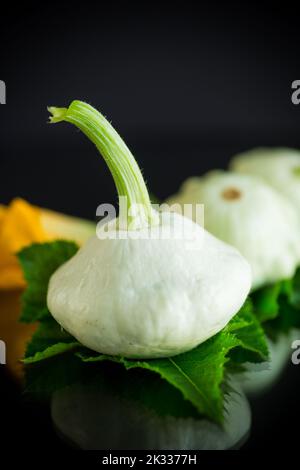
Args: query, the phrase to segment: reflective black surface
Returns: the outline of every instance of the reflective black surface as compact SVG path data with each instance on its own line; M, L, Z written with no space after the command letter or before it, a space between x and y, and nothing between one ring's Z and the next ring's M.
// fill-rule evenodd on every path
M242 449L247 450L263 449L270 451L275 448L290 450L297 446L298 440L298 435L295 431L295 427L300 411L299 398L299 373L297 366L289 365L286 369L278 382L265 394L249 399L251 405L252 417L251 431L247 440L243 444ZM74 439L68 440L66 433L58 433L52 421L49 404L45 404L21 395L21 389L4 373L4 369L0 369L1 389L0 396L1 402L6 404L2 407L1 418L2 436L2 441L6 446L17 445L23 447L30 446L33 441L40 449L69 450L74 449ZM90 420L91 416L85 418L86 422ZM122 446L126 445L125 439ZM100 434L104 432L102 427ZM76 420L76 413L73 418ZM86 410L82 406L82 411Z
M126 371L121 367L110 364L94 367L93 376L87 380L67 386L55 392L51 397L51 412L54 425L59 434L68 442L82 449L91 450L119 449L194 450L224 450L238 448L247 439L251 426L251 413L248 401L236 383L231 382L231 390L227 396L225 418L222 427L198 415L189 402L185 401L177 390L154 374L143 371Z
M278 382L266 394L250 399L252 414L252 425L248 440L244 444L242 449L249 450L261 449L270 450L278 446L283 450L288 450L297 445L298 436L295 430L295 424L300 412L299 397L299 372L296 366L289 365L286 369ZM33 442L42 449L57 449L71 450L74 445L74 439L68 440L66 434L62 439L53 425L49 404L45 404L21 395L21 390L5 372L0 368L1 390L0 394L1 402L5 404L1 411L1 428L6 431L0 435L6 446L17 445L25 448ZM122 446L126 446L125 439Z
M291 103L291 82L299 77L300 56L298 50L299 26L297 12L284 5L282 12L273 4L269 9L250 1L231 7L198 6L192 7L145 6L143 11L126 5L126 12L112 7L66 4L62 2L36 6L27 3L19 6L2 5L0 38L1 56L0 79L5 80L7 87L7 104L0 107L0 202L9 202L14 196L21 196L33 203L76 215L93 219L97 205L102 202L116 202L115 190L107 169L90 144L71 128L47 126L46 105L64 105L74 98L84 99L101 108L125 138L144 171L150 190L162 199L177 191L179 184L188 176L202 173L215 167L225 167L232 154L256 146L267 145L300 147L300 108ZM290 450L298 446L298 435L295 429L300 413L300 366L289 365L278 383L264 395L251 399L253 423L250 436L243 449ZM1 444L9 446L53 450L71 448L54 432L49 406L25 398L21 389L8 374L4 367L0 366Z

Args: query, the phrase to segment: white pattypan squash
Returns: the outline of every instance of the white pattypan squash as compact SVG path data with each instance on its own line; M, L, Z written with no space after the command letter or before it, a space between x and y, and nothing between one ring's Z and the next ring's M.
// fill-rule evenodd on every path
M300 151L287 148L258 148L238 155L231 160L230 166L232 170L239 173L256 175L287 197L295 206L300 216Z
M47 301L50 312L60 325L84 345L95 351L106 354L137 358L151 358L172 356L193 348L219 332L239 310L247 297L251 284L251 271L248 263L237 250L214 237L192 221L178 214L166 212L159 213L152 208L146 186L136 162L121 138L103 116L87 104L76 101L68 108L49 108L53 115L52 122L67 121L76 125L94 142L107 162L115 181L120 198L126 197L131 208L138 204L141 210L127 215L128 228L124 230L124 217L100 226L98 233L82 246L76 255L58 269L51 277L48 289Z
M205 228L217 237L237 248L249 262L252 268L253 284L252 289L292 276L300 261L299 222L295 209L285 197L256 177L221 171L212 171L202 177L188 179L183 185L179 193L168 200L167 204L188 204L204 204L204 220Z

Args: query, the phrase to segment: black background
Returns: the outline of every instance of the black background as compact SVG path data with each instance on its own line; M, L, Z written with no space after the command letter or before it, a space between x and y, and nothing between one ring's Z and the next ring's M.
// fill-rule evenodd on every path
M67 106L72 99L82 99L99 108L112 122L124 138L140 163L151 191L162 199L170 195L187 176L198 174L215 167L225 167L231 155L242 150L261 145L300 147L300 107L291 103L291 82L300 78L299 23L295 7L245 3L226 5L210 3L195 5L185 2L168 4L124 3L50 3L38 6L26 2L26 6L18 6L13 10L1 5L0 55L0 78L7 84L7 104L0 107L0 200L7 204L14 196L21 196L33 203L72 214L93 219L97 205L103 202L117 202L114 185L104 163L89 142L72 127L64 124L53 126L47 124L47 105ZM299 372L295 366L290 366L280 383L270 394L253 403L254 419L252 435L245 448L292 449L298 441L296 424L300 416L299 393L300 389ZM51 430L47 409L23 404L18 390L1 368L0 372L1 430L9 443L28 444L33 441L45 448L62 446Z

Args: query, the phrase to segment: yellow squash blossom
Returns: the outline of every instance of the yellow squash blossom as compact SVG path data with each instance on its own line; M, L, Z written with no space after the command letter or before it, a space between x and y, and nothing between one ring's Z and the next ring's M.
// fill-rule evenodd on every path
M95 223L68 216L34 206L22 199L18 198L12 201L8 207L0 205L0 289L17 289L25 286L25 282L16 256L15 255L20 249L35 242L43 242L60 238L73 240L80 244L95 233Z
M0 205L0 339L6 343L7 356L6 360L8 368L16 378L22 379L23 370L20 358L24 356L25 346L35 329L35 324L28 325L18 322L21 309L21 289L25 287L25 281L15 253L24 247L35 242L42 242L57 239L66 239L73 240L80 245L88 238L95 234L96 225L92 222L87 221L33 206L24 200L16 198L7 206Z

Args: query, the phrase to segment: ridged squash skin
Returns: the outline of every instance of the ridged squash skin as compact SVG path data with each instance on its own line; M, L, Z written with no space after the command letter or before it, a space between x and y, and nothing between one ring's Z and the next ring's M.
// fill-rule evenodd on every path
M204 220L205 228L215 236L237 248L251 265L253 281L252 289L292 276L300 262L300 246L299 239L300 229L298 216L293 206L284 196L256 177L229 172L219 171L212 171L201 177L188 179L181 188L178 194L170 198L166 203L183 205L188 203L197 204L204 203Z
M247 297L251 284L251 272L248 262L233 248L220 241L192 221L177 214L161 213L160 224L151 228L158 239L145 239L147 228L134 232L134 238L129 237L127 232L117 231L115 222L103 229L108 234L102 239L94 236L80 249L76 255L56 271L51 277L48 292L48 306L51 313L61 326L86 346L101 353L137 358L151 358L172 356L193 348L221 330L238 311ZM185 238L181 239L183 219L185 224ZM167 236L171 226L173 237Z

